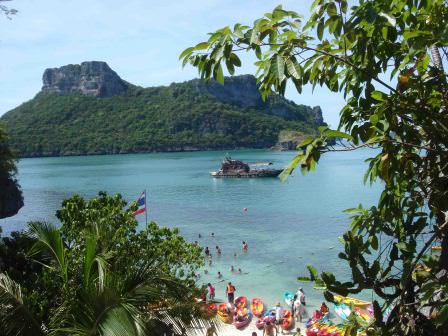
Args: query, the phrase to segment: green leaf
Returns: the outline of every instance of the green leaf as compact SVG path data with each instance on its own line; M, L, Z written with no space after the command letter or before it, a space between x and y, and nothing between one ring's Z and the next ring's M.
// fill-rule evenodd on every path
M223 71L221 65L222 64L218 64L215 68L215 80L221 84L224 84L224 78Z
M370 116L369 119L372 124L375 125L378 123L379 119L378 115L374 114Z
M195 49L194 47L190 47L186 49L180 54L179 59L179 60L192 53Z
M318 278L318 274L316 268L310 264L309 264L306 266L310 274L310 278L312 281L316 281Z
M308 277L301 276L303 277L299 277L298 276L297 281L302 282L311 282L312 280Z
M376 100L379 101L386 101L387 99L387 95L384 93L380 91L374 91L371 93L371 97Z
M317 35L319 40L322 40L323 36L324 24L323 20L321 20L318 25L317 28Z
M353 138L351 135L341 131L327 129L322 133L326 136L330 138L343 138L349 140L353 140Z
M235 71L234 65L230 62L231 61L226 59L225 61L227 69L230 75L233 75Z
M207 42L202 42L198 44L193 48L196 50L203 50L208 48L209 47L209 43Z
M310 136L311 137L308 137L302 141L302 142L297 145L297 148L301 148L306 146L313 142L315 138Z
M329 4L328 2L327 9L327 13L329 16L333 16L337 15L337 10L336 6L334 2L330 2Z
M233 52L230 56L230 60L234 66L235 65L236 67L240 67L241 65L241 61L238 56L234 53Z
M386 18L390 25L392 25L394 28L396 25L396 19L392 16L386 13L382 12L381 13L380 11L379 16L385 17L383 18Z
M255 25L252 30L251 32L249 44L251 45L254 44L258 44L258 34L259 32L258 27L259 26Z
M296 68L296 66L294 62L289 58L286 60L286 64L288 72L293 78L298 79L300 78L300 75Z
M276 76L282 82L285 76L284 73L284 60L281 55L276 55L271 64L272 70Z

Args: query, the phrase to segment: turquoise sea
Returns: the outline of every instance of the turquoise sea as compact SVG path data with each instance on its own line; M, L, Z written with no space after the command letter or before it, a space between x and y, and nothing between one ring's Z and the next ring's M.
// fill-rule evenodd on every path
M112 193L121 193L129 201L135 200L146 187L148 195L149 218L164 226L178 227L185 238L209 247L213 254L213 262L207 275L201 270L201 282L214 282L217 287L217 297L224 299L224 284L231 280L237 288L237 295L263 298L269 305L281 301L284 290L296 291L299 285L304 288L310 308L323 301L322 291L314 290L310 284L299 284L296 279L298 275L307 275L306 264L311 263L319 270L333 271L339 277L348 277L347 266L336 257L340 247L338 238L348 226L350 220L343 210L362 203L367 206L375 204L380 191L378 186L365 186L362 181L366 166L364 160L373 153L369 150L351 152L328 153L323 157L316 171L303 176L298 171L284 183L275 178L257 179L214 179L209 176L210 171L218 169L226 152L161 153L153 154L21 159L18 165L19 172L18 176L24 192L25 205L17 216L0 221L4 235L14 230L24 229L29 220L44 220L56 223L55 213L63 199L77 193L86 197L93 197L100 189ZM284 167L293 156L295 152L276 152L264 150L243 150L229 152L234 157L248 162L271 161L277 167ZM243 275L232 274L229 270L231 265L242 269ZM249 252L243 255L241 248L242 239L248 242ZM222 256L216 256L215 248L218 244L222 250ZM226 282L220 282L216 275L219 270ZM141 227L145 226L144 215L139 218Z

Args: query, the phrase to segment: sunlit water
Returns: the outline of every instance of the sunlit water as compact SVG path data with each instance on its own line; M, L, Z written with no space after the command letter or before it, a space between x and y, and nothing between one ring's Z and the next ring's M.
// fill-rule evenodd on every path
M276 178L244 179L214 179L209 176L210 171L218 169L225 152L172 153L129 155L23 159L19 163L19 179L24 192L25 206L16 217L0 221L4 234L24 228L29 220L44 220L57 223L54 214L63 199L75 193L91 198L101 190L122 194L129 201L136 199L142 190L146 188L148 192L149 219L163 226L178 227L185 238L210 248L213 255L213 262L206 276L202 270L201 282L211 282L216 284L218 298L224 299L224 285L231 280L237 288L237 295L262 298L271 305L281 300L284 290L296 291L298 286L303 286L309 303L314 307L323 300L322 291L314 290L310 284L299 284L296 279L300 275L306 275L306 264L311 263L319 270L331 271L340 277L348 277L346 264L336 258L341 246L337 239L349 225L349 217L341 211L359 204L374 205L379 192L379 187L364 186L362 180L366 166L363 160L373 153L370 151L325 154L316 171L303 176L298 172L285 183ZM284 167L293 156L294 152L251 151L232 151L231 156L248 162L271 161L278 167ZM231 265L242 269L243 275L232 274L229 270ZM243 255L241 248L242 239L248 242L249 252ZM216 256L215 245L221 246L223 256ZM216 275L219 270L223 275L223 281L218 280ZM144 224L144 215L139 217L141 228Z

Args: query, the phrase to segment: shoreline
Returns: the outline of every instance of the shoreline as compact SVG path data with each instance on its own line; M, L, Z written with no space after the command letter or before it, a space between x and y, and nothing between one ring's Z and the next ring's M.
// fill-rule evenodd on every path
M287 150L277 149L272 146L270 147L240 147L218 148L211 148L185 149L161 150L157 150L121 152L116 153L110 152L88 153L75 153L59 154L25 155L21 155L16 152L17 156L17 159L48 158L80 157L105 156L137 155L148 154L182 153L212 152L231 151L259 151L282 152L296 152L296 150Z

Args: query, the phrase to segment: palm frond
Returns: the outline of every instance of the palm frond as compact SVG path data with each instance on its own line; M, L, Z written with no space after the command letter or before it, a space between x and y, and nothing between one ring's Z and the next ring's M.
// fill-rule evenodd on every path
M30 233L35 236L38 240L30 250L29 255L32 256L42 252L48 252L50 255L56 262L66 285L68 278L68 267L66 257L66 248L60 232L56 227L49 223L43 222L30 222L29 227ZM46 266L51 268L51 265L44 265Z
M106 258L99 254L97 250L97 241L96 237L92 236L88 236L86 240L86 247L83 265L83 283L86 288L92 284L92 279L95 264L96 266L96 286L101 290L104 288L106 272L107 264Z
M40 327L40 325L30 311L24 302L21 290L20 285L15 282L4 273L0 273L0 324L2 327L2 332L7 336L24 335L22 336L44 335Z

